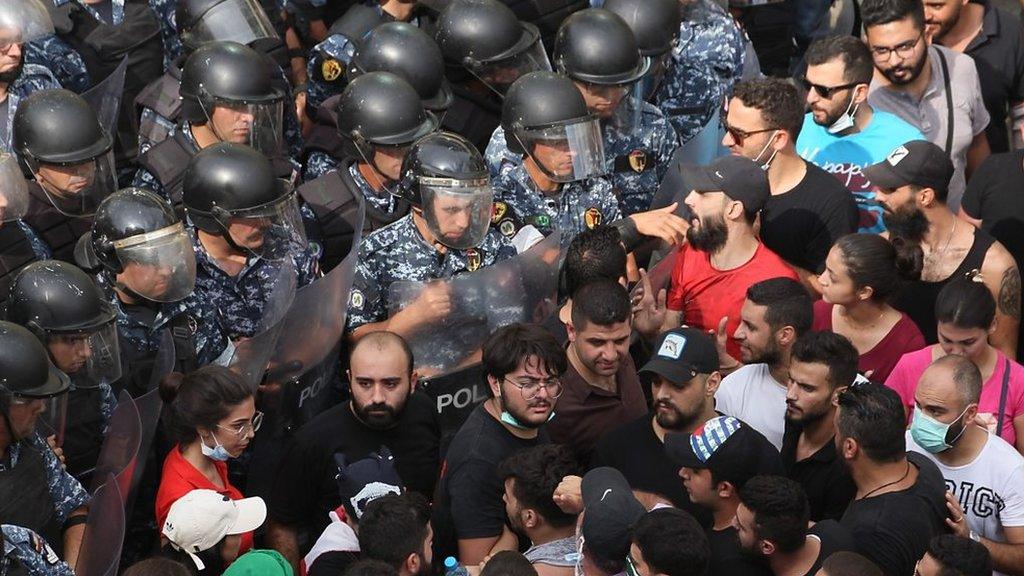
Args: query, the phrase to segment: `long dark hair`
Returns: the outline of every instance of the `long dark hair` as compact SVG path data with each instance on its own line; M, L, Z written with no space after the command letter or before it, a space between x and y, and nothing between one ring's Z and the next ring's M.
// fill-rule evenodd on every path
M989 330L995 318L996 306L995 300L987 286L972 272L969 276L965 276L954 279L941 289L936 299L935 310L935 315L937 322L951 324L959 328Z
M160 395L166 405L163 416L165 429L169 437L174 441L184 445L193 442L197 437L196 428L213 429L236 406L254 396L254 391L239 374L225 367L210 365L198 369L186 375L173 373L163 379L160 385Z
M919 279L923 265L923 254L917 244L911 246L900 238L894 238L891 242L875 234L854 233L844 236L837 241L835 245L839 250L841 259L847 269L847 273L857 288L872 287L872 301L885 302L894 297L905 283Z

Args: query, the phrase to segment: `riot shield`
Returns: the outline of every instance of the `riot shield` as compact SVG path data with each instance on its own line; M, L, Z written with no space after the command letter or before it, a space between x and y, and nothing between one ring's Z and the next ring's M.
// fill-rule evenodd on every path
M421 374L442 375L475 362L481 344L495 328L518 322L541 323L555 311L559 257L560 235L557 231L524 253L510 260L449 279L423 282L397 281L390 286L390 316L411 305L427 290L443 290L449 294L452 311L445 319L422 326L406 339L414 353L416 368Z
M418 393L426 394L432 401L438 414L441 431L441 458L443 459L450 441L475 407L490 397L485 373L482 364L475 365L440 376L420 380L417 387Z
M122 497L116 479L112 476L108 476L91 498L86 525L75 571L76 576L116 576L118 569L125 531L125 517Z
M166 329L161 332L160 346L154 359L146 390L147 397L150 391L156 391L159 387L160 382L169 374L174 371L176 359L176 352L173 337L169 329Z
M81 95L95 112L100 125L106 129L112 135L117 133L117 122L121 100L124 90L128 60L126 56L115 70L106 78L96 84Z
M138 413L140 424L140 430L138 454L135 464L132 468L127 487L127 492L123 494L125 505L125 517L131 517L131 512L146 465L157 430L163 405L158 389L154 389L144 395L134 400Z
M135 467L137 463L142 433L142 427L137 406L127 391L122 391L117 405L110 419L97 463L92 475L91 493L95 494L111 477L117 481L119 494L126 495L131 491L131 481L135 473Z
M280 266L278 278L264 306L262 319L255 335L235 342L235 348L228 366L244 377L251 387L255 390L262 380L283 328L283 320L293 303L297 288L297 273L289 258L276 263Z

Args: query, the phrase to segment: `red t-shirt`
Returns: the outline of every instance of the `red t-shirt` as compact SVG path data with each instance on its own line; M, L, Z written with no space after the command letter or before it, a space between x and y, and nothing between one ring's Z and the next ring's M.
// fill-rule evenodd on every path
M228 470L225 462L214 461L214 465L223 484L226 488L222 489L214 485L197 469L182 456L179 445L175 445L165 459L162 471L162 476L156 499L156 519L158 530L162 530L163 525L171 506L175 501L194 489L206 489L213 490L227 496L233 500L240 500L244 498L243 494L228 481ZM240 555L253 548L253 532L241 534Z
M739 345L732 336L740 323L740 314L747 289L752 285L763 280L778 277L785 277L798 280L797 275L782 259L760 242L751 260L738 267L724 272L712 266L709 253L692 248L689 244L682 246L672 273L667 305L669 309L683 312L683 324L708 331L716 329L722 317L728 316L727 329L729 336L727 347L729 353L736 358L740 357Z
M904 354L925 348L924 338L914 322L905 313L901 313L900 319L883 339L867 352L860 355L858 369L862 373L872 372L868 379L874 382L884 383L889 375ZM832 331L832 314L834 305L821 300L814 302L814 318L812 330L819 331Z

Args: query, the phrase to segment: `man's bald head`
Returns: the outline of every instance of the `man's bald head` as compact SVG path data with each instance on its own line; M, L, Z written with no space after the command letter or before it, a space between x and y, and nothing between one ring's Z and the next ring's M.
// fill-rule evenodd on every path
M918 390L924 393L938 396L955 397L959 403L960 410L979 402L982 388L982 383L980 371L972 361L963 356L951 354L940 358L932 362L922 375L918 384Z
M362 359L367 355L387 355L401 353L407 362L409 375L414 371L414 360L412 350L402 336L396 333L388 331L375 331L367 334L358 340L350 351L349 362L350 366L358 359Z

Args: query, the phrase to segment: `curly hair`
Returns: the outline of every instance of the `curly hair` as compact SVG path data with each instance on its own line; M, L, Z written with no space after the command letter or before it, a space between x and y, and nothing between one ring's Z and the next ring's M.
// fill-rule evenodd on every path
M805 108L804 102L795 86L789 82L778 78L767 77L759 79L743 81L736 84L733 93L733 98L737 99L745 106L756 109L760 112L767 126L785 130L794 142L798 136L802 127Z

